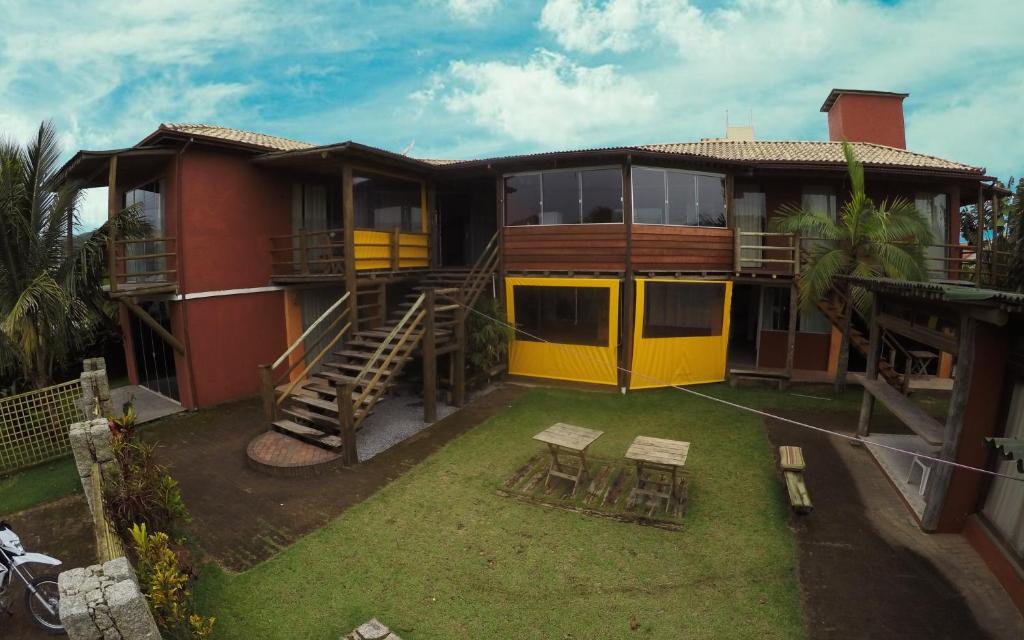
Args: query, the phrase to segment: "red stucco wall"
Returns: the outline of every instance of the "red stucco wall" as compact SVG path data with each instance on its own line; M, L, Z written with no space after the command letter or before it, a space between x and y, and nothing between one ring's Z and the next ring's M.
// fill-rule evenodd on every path
M189 300L187 309L189 326L189 344L196 396L194 406L202 407L256 394L259 390L258 365L272 362L286 349L286 336L283 291L261 293Z
M835 141L868 142L906 149L905 124L901 97L848 94L843 94L838 97L828 114L829 139Z

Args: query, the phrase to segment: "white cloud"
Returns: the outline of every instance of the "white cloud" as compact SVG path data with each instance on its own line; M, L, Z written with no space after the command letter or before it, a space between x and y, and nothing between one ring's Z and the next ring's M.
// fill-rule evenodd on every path
M521 65L493 62L477 63L458 61L452 63L448 73L453 88L443 98L443 104L454 113L467 116L479 126L494 129L513 140L560 146L582 144L592 135L604 128L634 126L649 115L655 104L655 95L627 77L622 77L612 65L587 67L574 64L563 55L541 50Z
M499 0L447 0L446 4L449 14L456 19L466 22L475 22L492 13L496 10L499 4Z

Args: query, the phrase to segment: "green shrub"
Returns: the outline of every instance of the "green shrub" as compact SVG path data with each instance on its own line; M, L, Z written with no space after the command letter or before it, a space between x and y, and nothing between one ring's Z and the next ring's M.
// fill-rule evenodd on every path
M506 317L501 303L493 298L481 297L475 305L475 312L468 312L466 327L467 345L466 359L469 365L470 375L487 372L507 359L509 343L513 336L513 332L507 325L491 318L502 319Z

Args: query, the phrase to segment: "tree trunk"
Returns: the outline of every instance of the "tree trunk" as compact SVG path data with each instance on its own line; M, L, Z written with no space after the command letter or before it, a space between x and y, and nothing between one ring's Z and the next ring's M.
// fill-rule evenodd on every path
M846 298L846 302L844 306L841 330L841 340L834 385L836 394L845 392L847 374L849 363L849 346L850 342L849 338L853 312L853 300L847 287Z

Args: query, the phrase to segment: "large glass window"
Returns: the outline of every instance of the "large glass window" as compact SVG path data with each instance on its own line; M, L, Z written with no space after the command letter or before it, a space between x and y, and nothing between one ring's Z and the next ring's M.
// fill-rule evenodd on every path
M644 167L637 167L632 170L634 223L643 224L664 224L668 225L726 227L725 190L725 177L721 175Z
M169 252L168 243L158 240L144 242L134 241L128 242L125 246L126 253L124 263L125 272L132 275L125 280L129 283L158 282L167 281L167 261L165 257L145 257ZM164 217L161 181L154 181L126 191L123 196L123 206L134 207L137 211L151 226L149 237L162 238L164 234Z
M644 315L643 338L665 338L711 336L721 336L726 286L722 283L646 282L644 286Z
M802 191L801 205L804 210L811 212L824 214L833 221L837 221L837 197L835 191L832 187L824 186L807 186Z
M516 340L594 346L607 346L609 342L609 316L610 290L605 287L538 286L516 285L513 290L513 300L516 325Z
M541 224L545 225L611 223L622 223L622 181L620 168L561 170L506 176L505 181L506 224L510 226Z
M422 232L422 213L421 186L417 182L372 174L357 174L353 176L354 217L357 228L385 230L397 228L407 232Z

